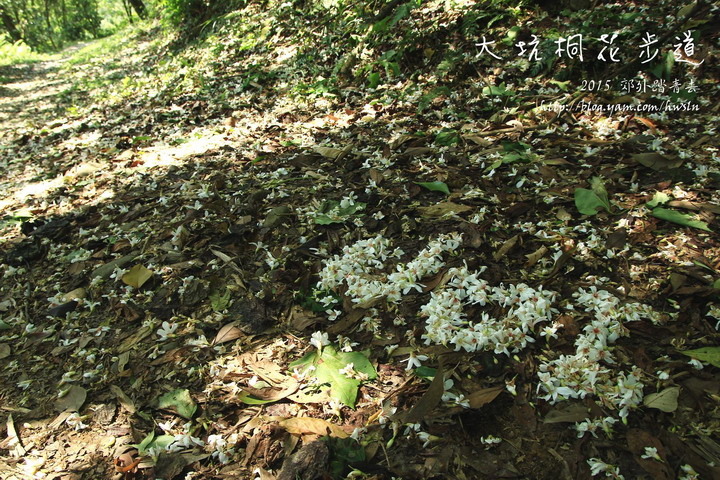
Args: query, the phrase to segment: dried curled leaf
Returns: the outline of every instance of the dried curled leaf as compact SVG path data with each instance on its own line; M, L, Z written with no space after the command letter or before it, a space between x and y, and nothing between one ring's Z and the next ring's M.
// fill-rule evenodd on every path
M342 438L350 437L348 433L338 426L331 423L323 419L307 417L296 417L286 419L279 422L280 426L290 433L298 435L305 434L313 434L323 436L332 436Z

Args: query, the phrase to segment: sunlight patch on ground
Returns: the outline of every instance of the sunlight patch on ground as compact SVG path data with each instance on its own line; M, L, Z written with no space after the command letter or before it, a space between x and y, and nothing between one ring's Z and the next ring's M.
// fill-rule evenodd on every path
M179 165L184 160L192 156L201 155L217 148L230 144L226 135L209 132L203 129L197 129L185 137L188 139L180 144L175 146L163 145L154 146L139 152L139 160L142 165L136 170L143 171L158 167L166 167L172 165Z
M50 180L46 180L39 182L29 183L13 194L3 199L0 199L0 211L9 211L22 205L31 197L35 196L36 197L46 196L54 190L62 186L63 182L62 177L58 177Z
M167 167L173 165L181 165L186 160L191 157L204 154L223 146L231 144L226 135L210 132L204 129L197 129L185 137L187 141L175 146L164 144L158 145L136 152L129 150L115 157L114 162L122 162L121 170L126 169L138 173L144 172L159 167ZM55 178L35 182L29 181L19 183L17 179L13 182L14 192L9 188L5 189L6 194L4 198L0 199L0 210L10 211L24 205L32 198L41 199L49 196L57 189L69 184L74 184L85 177L98 177L108 174L117 169L92 162L82 162ZM97 135L87 135L68 143L76 147L81 147L99 139ZM112 192L106 191L101 195L97 196L88 203L93 204L106 201L113 196ZM89 193L89 189L93 191L93 195L99 195L90 184L84 193ZM125 166L126 162L130 162L130 166Z

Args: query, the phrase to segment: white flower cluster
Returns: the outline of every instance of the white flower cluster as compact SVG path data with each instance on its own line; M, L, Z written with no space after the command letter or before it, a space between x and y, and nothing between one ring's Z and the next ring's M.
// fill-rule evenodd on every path
M496 354L503 353L509 356L511 352L516 353L535 341L530 335L538 322L550 320L553 312L552 304L557 293L541 289L537 290L525 284L492 287L484 280L478 277L484 270L470 273L466 267L451 268L448 273L453 277L441 291L432 293L430 301L421 308L421 314L426 317L426 332L423 336L425 343L454 344L456 350L464 349L469 352L485 350L493 350ZM507 309L502 319L491 318L485 311L475 321L467 319L463 309L465 305L476 304L483 305L494 303Z
M394 272L387 274L380 273L385 267L385 263L389 257L400 258L404 253L399 247L390 252L390 241L379 235L373 238L359 241L353 245L344 247L342 257L337 255L326 261L320 276L319 289L333 290L345 283L347 287L347 294L353 302L362 306L384 297L391 303L398 303L402 296L413 290L422 291L422 287L418 282L421 278L438 272L444 265L442 258L443 253L455 251L460 246L461 236L455 233L440 235L438 239L429 242L428 247L421 251L415 259L405 264L398 264Z
M572 398L584 398L589 395L599 397L605 405L616 408L620 417L626 418L630 409L637 407L643 397L643 385L640 381L642 373L635 366L630 374L621 371L615 379L611 375L611 371L603 365L615 363L610 345L622 336L627 336L628 332L622 323L648 317L654 321L658 321L658 315L647 306L635 303L621 305L619 299L605 290L599 290L594 285L588 289L579 288L574 295L578 304L586 311L594 315L594 319L584 327L583 332L575 341L576 351L575 355L562 355L557 359L540 365L538 390L543 390L546 394L540 397L553 403Z

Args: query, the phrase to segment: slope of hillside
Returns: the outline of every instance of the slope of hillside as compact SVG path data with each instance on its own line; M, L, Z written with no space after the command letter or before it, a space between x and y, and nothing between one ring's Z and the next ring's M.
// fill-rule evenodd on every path
M275 478L590 478L720 478L717 370L720 366L718 196L717 11L700 1L695 8L608 4L551 14L535 5L512 8L503 2L392 2L382 9L267 2L216 19L192 42L151 23L74 49L49 62L0 70L0 183L0 416L7 429L0 442L0 476L10 479ZM640 45L652 29L665 61L643 65ZM586 36L582 60L571 42L578 32ZM618 31L621 38L605 46L600 36ZM537 58L524 55L538 39Z

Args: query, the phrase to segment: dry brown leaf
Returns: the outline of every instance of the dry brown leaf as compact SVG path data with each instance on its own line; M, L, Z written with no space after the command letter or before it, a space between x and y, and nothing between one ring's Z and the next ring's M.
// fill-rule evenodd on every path
M133 402L127 394L119 387L115 385L111 385L110 388L111 392L115 395L119 402L126 411L131 414L136 412L137 410Z
M458 214L466 212L473 209L470 206L457 204L453 202L441 202L434 205L426 207L417 207L423 217L442 217L449 214Z
M322 404L327 403L333 400L329 393L329 388L326 388L316 392L305 392L304 390L300 390L293 394L286 397L296 403L303 404Z
M343 149L332 148L328 147L317 146L313 148L313 152L317 153L326 158L333 159L333 160L337 159L340 155L344 153Z
M87 397L87 392L83 387L76 385L72 385L68 390L66 394L56 400L55 405L56 410L61 411L70 410L79 411Z
M716 214L720 214L720 206L713 204L702 202L696 202L680 200L674 200L667 203L667 206L672 207L681 208L694 211L707 212L711 212Z
M187 346L183 346L169 350L160 357L150 363L150 365L155 366L161 365L169 362L177 363L182 360L183 354L189 350Z
M290 311L288 323L296 330L301 331L314 324L319 322L322 318L312 313L298 305L293 305Z
M369 175L371 180L372 180L378 185L383 181L384 177L382 173L376 169L372 167L369 171Z
M154 272L139 264L134 266L127 272L122 276L122 281L126 284L134 288L139 288L149 280L153 276Z
M467 135L463 135L461 136L463 140L470 141L477 145L485 147L492 145L492 142L482 136L471 134Z
M536 264L548 251L547 247L543 245L534 252L524 256L528 259L526 263L526 267L530 267Z
M14 457L18 458L23 457L26 453L26 451L15 428L14 422L12 414L9 414L6 422L7 438L8 440L4 448L8 448L12 453Z
M215 345L235 340L243 336L244 334L239 328L235 326L235 323L231 323L222 327L218 332L215 338L211 344Z
M257 389L250 387L242 387L247 393L260 400L271 402L277 401L285 398L295 393L299 387L299 383L291 377L286 377L286 381L283 383L282 388L271 387L269 388Z
M572 165L572 163L563 158L552 158L550 159L546 159L541 162L545 164L548 165Z
M404 157L411 157L409 158L435 153L435 149L428 147L410 147L401 155Z
M638 121L650 129L653 134L656 134L656 129L657 127L655 123L651 120L647 118L643 117L636 116L633 118L637 121Z
M519 235L514 235L514 236L505 241L498 251L493 254L493 259L497 261L498 260L506 255L515 245L519 239Z
M483 389L476 391L468 395L467 399L471 408L477 409L491 402L503 391L504 391L505 387L501 386L496 386Z
M397 138L390 144L390 148L395 149L404 144L405 143L418 139L420 137L418 137L414 135L406 134L402 134L404 135L401 135Z
M342 438L350 437L348 433L338 426L331 423L323 419L308 417L297 417L281 420L278 424L291 434L301 435L304 434L314 434L322 436L327 435Z
M581 422L590 416L590 410L585 406L579 403L570 403L566 404L561 404L556 406L548 412L542 422L548 424L557 423L568 423Z
M651 475L651 478L659 480L668 480L675 478L667 465L667 454L664 446L658 439L648 432L636 428L632 428L627 431L626 437L629 450L633 453L636 461L643 469ZM645 447L652 447L657 449L657 453L662 460L662 462L651 458L647 459L641 458L645 453Z
M279 386L295 380L283 374L283 370L279 364L269 360L260 360L258 361L248 361L248 365L252 373L267 382L275 386Z
M82 287L73 290L69 292L62 296L62 303L66 303L75 300L84 299L86 295L86 290Z
M444 392L444 370L442 364L439 364L435 376L428 389L410 410L397 415L404 423L417 423L427 416L439 403Z
M657 171L660 171L677 168L681 166L683 162L682 160L668 157L656 152L649 152L647 153L643 153L632 155L633 160L642 165Z
M143 326L138 331L124 339L120 346L118 347L118 351L122 353L127 351L134 347L138 343L146 337L153 333L154 329L150 326Z

